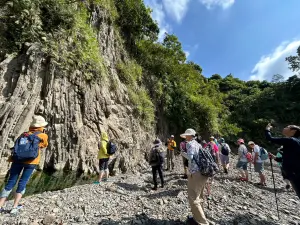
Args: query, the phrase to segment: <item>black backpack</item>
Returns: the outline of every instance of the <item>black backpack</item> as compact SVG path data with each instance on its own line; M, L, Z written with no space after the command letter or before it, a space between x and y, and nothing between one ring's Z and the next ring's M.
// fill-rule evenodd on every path
M155 166L161 164L161 156L157 148L155 147L153 147L151 151L153 151L149 160L149 164Z
M107 154L112 155L116 153L117 149L117 147L113 142L109 141L107 143Z
M229 149L226 143L221 144L222 147L221 150L222 155L228 156L229 154Z

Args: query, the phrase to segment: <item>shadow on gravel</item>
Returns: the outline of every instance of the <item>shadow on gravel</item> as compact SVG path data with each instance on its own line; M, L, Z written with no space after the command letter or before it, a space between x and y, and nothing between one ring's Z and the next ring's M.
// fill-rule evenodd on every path
M128 191L139 191L144 189L144 187L141 187L136 184L132 184L117 182L114 183L114 184Z
M168 196L173 197L178 195L181 190L182 192L182 189L176 189L172 190L167 190L159 192L153 193L154 194L149 194L142 197L146 197L150 199L154 199Z
M248 183L251 185L259 189L268 191L274 193L274 187L268 186L270 187L266 186L261 186L257 185L254 183ZM286 190L281 188L276 188L276 192L278 193L282 193L287 191Z
M114 220L104 219L97 224L100 225L131 225L135 224L144 225L183 225L187 224L179 220L175 220L171 219L172 220L163 219L159 219L149 218L147 214L141 213L143 214L139 214L134 217L130 218L124 218L120 220L116 221Z
M247 224L264 225L278 225L282 224L279 220L278 222L274 221L270 221L262 219L261 218L248 215L244 214L245 215L238 215L232 219L226 220L222 220L222 219L217 221L215 220L211 220L221 225L238 225L242 224L249 225Z

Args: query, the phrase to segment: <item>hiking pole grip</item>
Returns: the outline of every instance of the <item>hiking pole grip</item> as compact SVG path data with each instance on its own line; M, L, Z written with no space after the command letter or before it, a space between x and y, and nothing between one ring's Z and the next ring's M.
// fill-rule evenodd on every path
M277 193L275 183L275 181L273 169L272 157L270 155L269 157L270 163L272 175L272 177L274 189L275 198L277 210L278 220L280 220L279 210L278 205Z

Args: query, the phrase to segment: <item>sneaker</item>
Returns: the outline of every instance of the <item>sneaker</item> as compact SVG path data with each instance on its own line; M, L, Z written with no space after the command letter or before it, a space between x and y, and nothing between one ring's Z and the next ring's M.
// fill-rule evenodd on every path
M157 187L153 187L152 190L156 191L157 189Z
M188 176L186 174L182 176L182 179L188 179Z
M11 215L15 215L19 213L19 210L23 208L23 205L18 205L17 207L13 208L10 212Z
M102 183L98 181L94 181L96 182L93 182L93 184L100 184Z

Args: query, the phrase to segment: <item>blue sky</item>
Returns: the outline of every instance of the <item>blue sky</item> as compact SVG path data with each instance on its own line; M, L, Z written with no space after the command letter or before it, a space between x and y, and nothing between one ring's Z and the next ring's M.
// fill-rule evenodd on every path
M246 80L252 79L257 80L261 80L265 79L270 80L273 75L278 73L287 78L293 74L288 68L285 57L291 55L295 55L297 47L300 46L300 0L190 0L145 0L145 3L153 9L152 16L159 24L161 31L160 38L162 38L164 33L174 33L180 40L189 59L197 63L202 67L204 75L208 77L216 73L225 76L231 73L241 79Z

